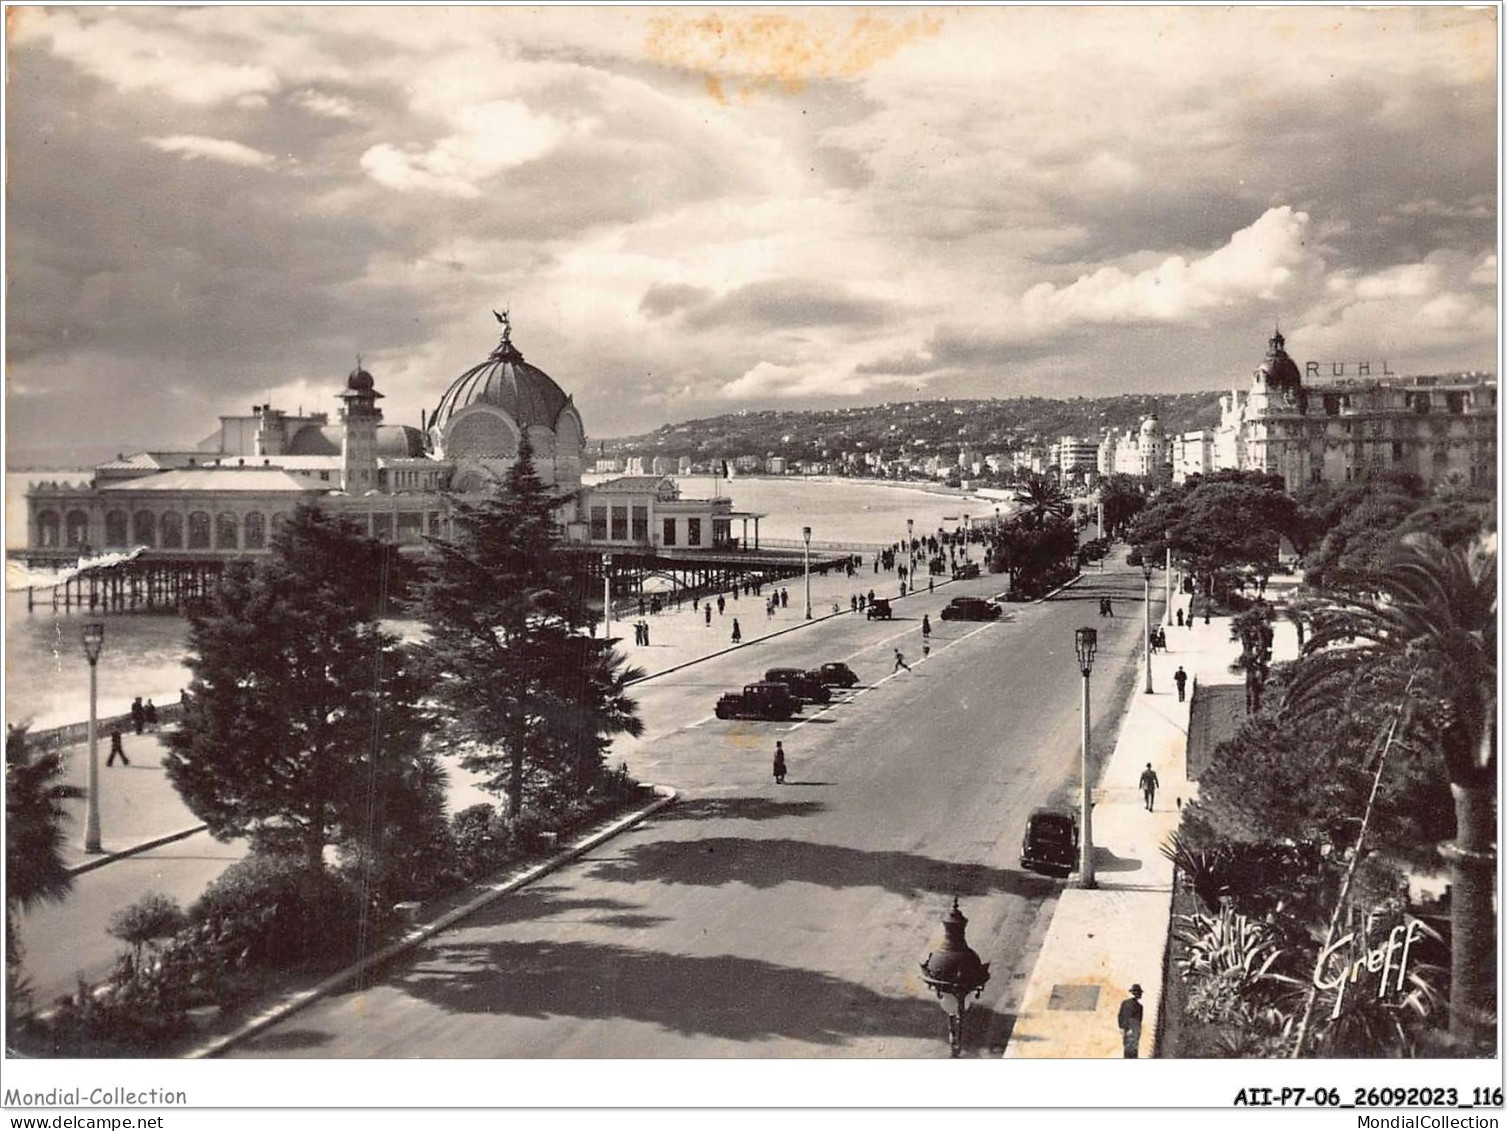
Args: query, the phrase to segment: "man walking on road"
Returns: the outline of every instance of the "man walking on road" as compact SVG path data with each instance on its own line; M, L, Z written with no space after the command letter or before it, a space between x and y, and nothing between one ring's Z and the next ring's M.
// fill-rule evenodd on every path
M1139 781L1140 788L1143 792L1147 811L1153 811L1155 794L1160 784L1157 776L1150 763L1147 763Z
M130 766L123 749L121 731L118 725L112 728L110 735L110 749L106 764L107 767L113 766L115 760L118 756L124 766Z
M1143 1007L1140 1001L1143 991L1139 984L1133 984L1130 988L1130 996L1121 1003L1118 1013L1118 1026L1122 1035L1124 1058L1137 1058L1139 1054L1139 1044L1143 1020Z
M137 696L131 704L130 713L135 734L139 735L143 733L145 721L145 711L141 697Z
M1179 703L1185 701L1186 687L1188 676L1181 664L1173 676L1177 690Z
M894 650L895 664L892 674L904 668L908 673L911 669L905 662L903 655L899 649Z

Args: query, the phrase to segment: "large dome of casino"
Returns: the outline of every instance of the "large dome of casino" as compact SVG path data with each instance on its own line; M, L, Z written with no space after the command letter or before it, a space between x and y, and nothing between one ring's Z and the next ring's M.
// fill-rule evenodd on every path
M511 338L511 327L505 315L496 315L503 328L501 339L486 359L452 381L425 422L425 441L432 456L455 463L452 489L465 493L482 488L498 470L515 460L525 433L532 447L535 466L542 479L562 486L579 487L585 427L571 397L546 373L527 362Z

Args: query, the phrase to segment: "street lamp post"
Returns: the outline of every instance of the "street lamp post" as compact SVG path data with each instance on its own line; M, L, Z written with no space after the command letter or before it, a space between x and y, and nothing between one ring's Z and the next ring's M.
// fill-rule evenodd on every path
M976 952L968 946L965 938L966 918L962 913L955 895L951 912L943 920L945 940L943 950L931 952L921 964L923 981L937 994L939 1003L948 1016L950 1053L955 1058L961 1055L963 1022L969 995L978 998L989 979L989 964L981 962Z
M604 580L603 584L604 600L604 641L610 639L611 608L611 577L612 555L605 552L602 556L602 561Z
M1145 676L1144 694L1153 694L1151 659L1151 639L1150 584L1153 571L1153 566L1150 560L1144 556L1142 562L1142 569L1144 577L1144 654Z
M804 547L803 557L805 582L805 620L812 620L812 611L810 577L810 549L812 530L810 526L803 526L802 532Z
M1083 627L1075 631L1075 647L1082 676L1081 718L1082 722L1081 750L1080 887L1095 888L1093 860L1092 815L1090 761L1090 676L1097 644L1097 629L1090 627Z
M82 642L90 670L89 720L87 733L88 747L87 805L84 838L84 850L88 853L96 854L101 852L97 711L97 664L102 652L105 626L102 622L88 622L82 628Z
M1165 582L1166 591L1164 625L1172 625L1174 616L1173 605L1173 563L1171 546L1166 547L1165 566L1166 577Z

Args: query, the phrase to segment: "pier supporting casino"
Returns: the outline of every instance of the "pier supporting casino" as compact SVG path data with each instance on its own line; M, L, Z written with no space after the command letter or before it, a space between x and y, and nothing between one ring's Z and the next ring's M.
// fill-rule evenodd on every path
M611 589L616 596L634 598L658 591L671 595L715 593L748 583L780 581L803 575L803 552L793 549L673 548L567 543L563 548L569 553L583 555L587 575L600 584L604 569L611 569ZM129 560L79 571L52 586L33 586L25 589L28 613L40 607L54 611L99 614L143 612L175 613L208 596L228 563L237 557L171 555L149 550ZM813 547L810 564L814 576L845 568L854 555L861 559L880 547L857 544ZM78 551L18 550L10 555L32 571L61 571L78 563ZM610 553L611 566L604 566L603 551Z

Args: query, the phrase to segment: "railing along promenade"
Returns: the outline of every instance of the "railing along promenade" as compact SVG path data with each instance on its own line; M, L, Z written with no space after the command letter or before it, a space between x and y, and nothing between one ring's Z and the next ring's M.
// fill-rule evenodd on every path
M29 750L50 752L86 742L88 734L87 720L39 730L27 731L27 743ZM119 726L123 734L130 733L135 729L130 713L123 714L102 716L97 719L97 733L102 738L108 736L112 727ZM177 721L182 715L181 703L173 702L155 707L159 726Z

